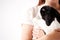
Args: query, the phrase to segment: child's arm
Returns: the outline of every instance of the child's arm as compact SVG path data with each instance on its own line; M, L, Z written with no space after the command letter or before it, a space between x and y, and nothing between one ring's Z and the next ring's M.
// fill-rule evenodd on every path
M23 24L21 28L22 30L21 36L21 40L32 40L32 35L33 25Z

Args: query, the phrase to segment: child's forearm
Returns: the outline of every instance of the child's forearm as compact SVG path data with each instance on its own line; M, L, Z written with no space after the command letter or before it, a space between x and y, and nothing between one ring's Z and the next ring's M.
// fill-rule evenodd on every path
M32 40L32 27L33 29L32 25L24 25L26 24L22 25L22 31L21 36L21 40Z

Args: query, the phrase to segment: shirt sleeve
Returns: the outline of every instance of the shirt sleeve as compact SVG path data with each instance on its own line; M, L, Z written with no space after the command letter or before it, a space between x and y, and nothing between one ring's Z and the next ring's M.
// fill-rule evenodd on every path
M23 12L23 15L21 17L21 24L26 24L33 25L32 18L33 20L33 8L28 9L24 14Z

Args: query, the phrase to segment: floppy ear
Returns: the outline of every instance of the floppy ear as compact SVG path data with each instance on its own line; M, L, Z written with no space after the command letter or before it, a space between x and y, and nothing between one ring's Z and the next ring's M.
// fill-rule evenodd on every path
M40 11L42 18L46 23L47 26L51 26L49 25L54 21L55 17L54 13L55 15L55 11L54 8L53 8L49 6L43 6Z
M55 13L57 21L60 23L60 13L58 12L56 12L56 15Z

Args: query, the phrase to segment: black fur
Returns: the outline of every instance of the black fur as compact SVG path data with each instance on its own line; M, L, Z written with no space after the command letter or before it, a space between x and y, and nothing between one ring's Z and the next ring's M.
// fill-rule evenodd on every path
M43 19L44 19L47 25L47 26L51 26L50 25L55 19L55 17L60 24L60 15L58 11L52 7L48 6L43 6L40 11L42 18Z
M59 4L60 4L60 0L59 0Z

